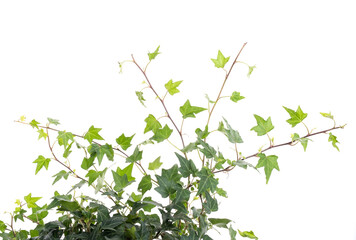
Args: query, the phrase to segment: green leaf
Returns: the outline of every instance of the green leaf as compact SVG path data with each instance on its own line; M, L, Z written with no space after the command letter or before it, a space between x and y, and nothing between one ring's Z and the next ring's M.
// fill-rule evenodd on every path
M227 230L228 226L226 225L232 221L230 219L222 218L210 218L208 219L214 226L222 228L226 228Z
M206 125L204 129L204 131L203 131L199 128L196 129L195 132L197 134L198 138L203 139L205 139L210 133L208 130L208 125Z
M34 128L35 128L39 129L38 124L41 124L34 119L28 124L31 126Z
M167 124L161 129L157 129L155 133L154 132L154 136L151 137L151 139L157 141L157 143L161 142L169 138L171 134L174 131L168 127Z
M57 125L61 124L58 122L60 121L55 119L49 118L47 118L49 123L52 124Z
M151 170L155 170L160 168L163 163L161 161L160 163L160 158L162 157L157 157L153 162L149 163L149 165L148 169Z
M330 113L326 113L320 112L320 114L324 117L329 118L333 120L334 120L334 116L330 114L332 113L328 112Z
M26 202L28 208L35 208L39 206L35 203L42 198L40 197L32 197L32 195L30 192L28 195L24 197L24 199Z
M214 174L211 171L211 170L204 167L197 173L198 178L199 176L200 178L197 195L199 195L209 190L213 193L216 189L218 184L218 180L214 178Z
M220 68L224 68L225 64L229 61L230 57L225 58L223 54L222 54L220 50L218 52L217 59L211 59L215 65L215 67Z
M266 177L266 184L268 184L269 179L271 175L272 170L275 169L279 171L278 161L277 163L278 156L272 155L268 156L264 155L266 154L260 153L256 156L260 157L260 158L257 165L256 164L256 168L264 167L264 169Z
M220 188L217 188L216 191L217 194L223 197L228 198L227 193L224 189Z
M94 126L92 125L84 136L84 139L88 140L89 143L93 143L91 142L95 139L100 140L104 140L99 134L99 133L101 130L101 128L94 128Z
M149 175L147 175L143 177L140 182L138 186L138 190L142 193L143 196L145 193L146 192L152 188L151 176Z
M159 186L155 188L156 191L161 194L162 197L165 198L172 194L174 194L177 190L181 188L181 185L177 182L179 182L182 176L178 173L178 167L176 164L169 169L162 169L162 171L161 176L157 175L156 176Z
M153 53L148 53L149 61L150 61L156 58L157 55L160 54L159 50L160 46L159 45Z
M203 146L203 149L199 149L208 159L215 158L216 156L216 152L217 154L216 150L207 143L206 143L200 139L198 137L198 143Z
M113 171L112 172L112 173L114 180L115 183L114 190L118 192L120 191L132 183L134 181L128 181L127 175L125 174L122 176L120 176L117 172Z
M86 177L88 177L89 178L88 185L91 185L100 175L102 173L94 170L89 170L87 174L86 173Z
M249 68L249 70L247 74L247 76L249 79L253 71L256 67L255 65L253 66L248 66Z
M127 137L123 134L118 138L117 137L116 142L120 145L123 150L127 150L132 144L131 145L131 141L135 135L136 134L131 135L133 136Z
M177 153L174 154L177 156L180 163L180 166L179 171L185 179L191 175L194 177L195 177L198 171L198 170L195 165L193 161L192 160L188 160L182 156Z
M130 164L123 169L122 170L119 166L116 171L117 172L119 176L123 176L126 175L129 182L136 180L134 179L136 178L132 176L132 172L134 164L135 163L132 163Z
M173 82L172 79L168 81L165 85L165 87L170 95L173 95L180 92L177 88L182 82L183 81L179 81Z
M0 230L1 232L5 232L6 228L7 228L5 223L4 222L0 220Z
M328 141L331 142L332 142L332 146L334 147L339 151L340 151L338 145L337 147L336 143L339 143L336 136L334 135L330 132L329 131L329 136Z
M142 159L142 155L143 151L139 151L139 149L137 145L136 147L133 154L130 156L126 158L126 162L131 163L138 161Z
M255 114L254 115L254 116L257 122L257 126L251 128L251 132L253 130L258 133L256 134L259 136L265 135L266 134L274 128L274 126L272 124L270 116L267 120L265 120L261 117Z
M149 115L144 121L146 122L146 126L144 130L144 133L148 133L146 132L151 131L154 133L163 126L159 123L159 122L153 115L149 114Z
M144 103L144 101L146 101L144 97L143 96L143 92L141 91L135 91L136 95L138 98L138 99L143 106L146 107Z
M302 122L307 116L309 114L304 113L301 109L300 106L298 106L297 111L295 111L286 107L283 107L289 114L291 118L287 120L286 121L294 127L298 124Z
M62 146L67 147L69 140L70 140L74 141L73 134L70 132L63 131L59 131L58 134L57 138L58 142L59 145Z
M61 170L61 171L51 177L56 177L52 184L53 185L62 178L67 179L69 175L69 172L64 171L66 170Z
M96 155L100 166L104 155L106 155L108 159L108 160L113 161L114 156L114 152L111 145L107 144L103 145L100 145L93 143L88 148L89 153L92 155Z
M243 237L248 237L246 238L254 239L258 240L258 236L257 238L254 233L252 232L254 231L247 231L241 232L243 231L238 230L239 234Z
M195 114L197 114L201 112L207 110L204 108L195 106L191 106L191 105L188 99L184 104L184 105L180 107L180 111L182 114L184 119L185 119L189 117L195 118Z
M241 96L240 93L241 92L238 92L234 91L231 96L230 99L232 101L236 103L237 102L245 98L246 97Z
M205 98L207 99L209 103L215 103L215 101L211 100L207 94L205 94Z
M51 159L43 157L41 154L33 163L37 163L35 175L41 170L43 166L48 170L49 163L51 160Z
M236 240L237 231L234 230L230 224L229 228L229 232L230 238L232 240Z
M227 127L227 129L226 130L223 126L221 129L221 123L220 125L218 129L218 130L222 132L227 136L228 140L232 143L243 143L243 141L238 131L233 129L232 128L228 122L225 118L223 118Z
M193 143L190 143L181 150L183 153L191 152L192 151L198 148L197 145L197 143L195 142L191 142Z
M45 133L43 129L39 129L37 132L39 133L38 141L39 140L42 138L44 138L45 141L47 139L47 135L46 131Z
M292 141L296 141L300 142L303 147L303 148L305 152L308 144L309 139L311 141L310 139L306 138L300 138L299 134L295 133L292 136Z
M68 147L66 147L64 152L63 155L64 158L68 158L68 157L72 151L71 150L72 144L73 146L74 141L72 141L71 144L68 145Z
M207 190L205 193L206 201L207 202L203 203L204 208L207 214L210 214L212 212L218 211L218 205L217 200L212 197L211 196Z
M82 162L81 167L82 169L87 170L92 166L96 156L96 154L92 155L91 154L90 158L87 158L85 157Z

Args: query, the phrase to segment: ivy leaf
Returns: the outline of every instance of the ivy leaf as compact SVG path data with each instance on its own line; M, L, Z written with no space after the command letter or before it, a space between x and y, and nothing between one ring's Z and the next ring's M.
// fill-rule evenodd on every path
M309 139L311 141L310 139L306 138L300 138L299 134L295 133L292 136L292 141L296 141L300 142L303 147L303 148L305 152L308 144Z
M49 123L52 124L56 125L56 126L60 124L59 122L60 121L55 119L49 118L47 118Z
M132 172L134 163L132 163L130 164L123 169L122 170L119 166L116 171L118 174L118 175L122 176L126 175L127 176L127 180L130 181L130 182L135 180L135 177L132 176Z
M208 219L214 226L222 228L226 228L227 230L228 226L226 225L232 221L230 219L222 218L210 218Z
M254 239L258 240L258 236L257 238L254 233L252 232L254 231L247 231L241 232L243 231L238 230L239 234L243 237L248 237L246 238Z
M197 143L195 142L191 142L193 143L190 143L185 147L182 149L180 150L184 153L190 152L198 148L197 145Z
M0 219L0 231L4 233L7 228L6 224L2 221Z
M180 166L179 171L185 179L191 175L194 177L195 177L198 171L198 170L195 165L193 161L192 160L188 160L182 156L177 153L174 154L177 156L180 163Z
M137 145L136 147L133 154L127 158L126 157L126 162L131 163L138 161L142 159L142 155L143 151L139 151L139 149Z
M89 129L87 133L84 135L84 139L88 140L89 143L93 143L91 142L95 139L100 140L104 140L99 134L99 133L101 130L101 128L94 128L93 124Z
M89 178L88 184L89 186L100 176L101 172L99 171L100 172L93 170L89 170L87 174L85 176Z
M169 138L171 134L174 131L168 127L167 124L161 129L157 129L155 133L154 132L154 136L151 137L151 139L157 141L157 143L161 142Z
M217 194L223 197L228 198L227 193L224 189L220 188L217 188L216 191Z
M195 114L197 114L201 112L206 110L206 108L199 107L195 106L191 106L190 102L188 99L184 104L184 105L180 107L180 111L182 114L184 119L188 118L189 117L195 118Z
M90 158L87 158L85 157L82 162L81 167L82 169L87 170L92 166L96 156L96 154L92 155L91 154Z
M148 53L149 61L150 61L156 58L157 55L160 54L159 50L160 46L159 45L153 53Z
M154 133L159 129L162 127L162 126L156 118L151 114L149 114L149 115L144 121L146 122L146 126L144 130L144 133L148 133L146 132L151 131Z
M160 163L160 158L162 157L157 157L159 158L156 158L153 162L149 163L149 165L148 169L151 170L155 170L160 168L163 163L161 161Z
M35 208L39 206L35 203L42 198L40 197L32 197L32 195L30 192L28 195L24 197L24 199L26 202L28 208Z
M220 68L224 68L225 64L229 61L230 57L225 58L223 54L222 54L220 50L218 52L217 59L211 59L215 65L215 67Z
M229 227L229 231L230 239L232 240L236 240L236 238L237 232L233 229L231 225Z
M178 189L182 188L180 184L178 183L180 180L182 176L178 173L178 167L176 164L169 169L162 169L161 175L156 175L156 178L158 182L159 186L154 189L159 193L160 193L163 198L167 198L170 195L175 193Z
M332 142L332 146L334 147L339 151L340 151L337 145L335 144L338 143L339 143L336 136L334 135L330 132L329 131L329 136L328 141L331 142Z
M114 156L114 152L111 145L107 144L103 145L93 144L91 144L88 148L89 153L92 155L95 154L98 160L100 166L102 161L102 160L105 154L107 156L108 160L113 161Z
M199 195L209 190L212 192L213 192L216 190L218 182L218 180L214 178L214 174L211 171L211 170L204 167L197 173L198 178L199 176L200 178L197 195Z
M247 74L247 76L249 79L253 71L256 67L255 65L253 66L248 66L249 68L249 70Z
M61 171L51 177L56 177L52 184L53 185L62 178L67 179L69 175L69 172L64 171L66 170L61 170Z
M301 109L300 106L298 106L297 111L295 111L286 107L283 107L289 114L291 118L287 120L286 121L294 127L298 124L302 122L307 116L309 114L304 113Z
M240 100L244 99L246 97L241 96L240 93L241 92L238 92L234 91L231 96L230 99L232 101L236 103L237 102Z
M34 128L35 128L39 129L38 124L41 124L34 119L28 124L31 126Z
M218 211L218 205L217 200L212 197L211 196L207 190L205 193L206 201L206 203L203 203L204 208L207 214L210 214L212 212Z
M127 137L123 134L118 138L117 137L116 142L120 145L123 150L127 150L132 144L131 145L131 141L135 135L136 134L131 135L133 136Z
M320 114L324 117L329 118L333 120L334 120L334 116L330 114L332 113L328 112L330 113L326 113L320 112Z
M218 130L222 132L227 136L228 140L232 143L243 143L243 141L238 131L233 129L232 128L229 124L227 120L224 118L223 118L227 127L227 129L226 129L223 127L219 126Z
M49 163L51 160L51 159L43 157L41 154L33 163L37 163L35 175L43 168L41 167L45 167L47 171L48 169Z
M216 156L216 152L217 154L216 150L207 143L206 143L200 139L198 137L198 143L203 146L203 149L199 149L208 159L215 158Z
M172 79L168 81L165 85L165 87L170 95L173 95L180 92L177 88L182 82L183 81L179 81L173 82Z
M145 193L146 192L152 188L151 176L149 175L145 175L141 180L138 186L138 190L142 193L143 196Z
M74 141L73 134L69 132L63 131L59 131L58 134L57 138L58 142L59 145L62 146L67 147L69 140L70 140Z
M256 134L259 136L265 135L266 134L274 128L274 126L272 124L270 116L267 120L265 120L261 117L255 114L254 115L254 116L257 122L257 126L251 128L251 132L253 130L258 133Z
M122 176L120 176L117 172L113 171L112 172L112 173L114 180L115 183L114 190L118 192L120 191L132 183L134 181L128 181L127 175L125 174Z
M144 101L146 101L144 97L143 96L143 92L141 91L135 91L136 95L138 98L138 99L143 106L146 107L144 103Z
M271 175L272 170L275 169L279 171L278 161L277 163L278 156L273 155L267 156L265 154L261 153L256 156L260 157L260 158L257 165L256 164L256 168L264 167L266 178L266 184L268 184L269 179Z
M39 139L44 138L45 141L47 138L47 133L43 131L45 130L41 129L37 131L39 134L38 140L41 140Z
M73 146L74 140L72 143L71 141L71 145L70 143L66 149L65 147L65 150L63 154L64 159L65 158L69 158L68 157L72 151L71 150L72 144Z
M195 132L197 134L198 138L203 139L205 139L210 133L208 130L208 125L206 125L204 129L204 131L203 131L199 128L196 129Z

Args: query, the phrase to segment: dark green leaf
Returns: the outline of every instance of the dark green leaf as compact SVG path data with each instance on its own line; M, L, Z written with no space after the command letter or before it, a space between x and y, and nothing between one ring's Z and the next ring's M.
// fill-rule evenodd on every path
M84 139L88 140L89 143L93 143L91 142L95 139L100 140L104 140L99 134L99 133L101 130L101 128L94 128L94 126L92 125L84 136Z
M178 166L175 164L172 168L168 169L162 169L162 171L161 176L157 175L156 176L159 186L155 188L156 191L160 193L163 198L167 198L170 194L174 194L177 190L178 189L182 186L178 183L182 176L178 173Z
M254 116L257 122L257 126L251 128L251 132L253 130L258 133L256 134L259 136L265 135L266 134L274 128L274 126L272 124L270 116L267 120L265 120L261 117L255 114Z
M123 150L127 150L131 145L131 141L135 135L134 133L133 135L129 137L125 137L125 135L123 134L118 138L117 137L116 142L120 145Z
M211 196L207 190L205 193L206 201L207 202L203 203L204 208L206 212L206 213L211 214L209 213L214 212L218 210L218 205L217 200L212 197Z
M211 170L204 167L197 173L197 176L200 177L200 178L197 195L201 194L209 190L213 193L216 189L218 184L218 180L214 178L214 174L211 171Z
M309 114L304 113L301 109L300 106L298 106L297 111L295 111L286 107L283 107L289 114L291 118L287 120L288 123L292 125L292 127L294 127L298 124L302 122L307 116Z
M180 111L182 114L184 119L190 117L195 118L195 114L197 114L201 112L207 110L204 108L195 106L191 106L191 105L188 99L184 104L184 105L180 107Z
M132 183L134 181L128 181L127 175L125 174L122 176L120 176L117 172L113 171L112 172L115 184L114 189L114 190L118 192L120 191Z
M185 179L191 175L194 177L195 177L198 171L193 161L192 160L188 160L182 156L177 153L175 153L178 158L179 162L180 162L180 166L179 171Z
M170 95L173 95L180 92L177 88L182 82L183 81L179 81L173 82L172 79L168 81L165 85L165 87Z
M222 228L226 228L226 229L228 228L227 224L231 222L231 220L224 218L210 218L208 219L214 226Z
M146 192L152 188L151 176L149 175L147 175L143 177L140 182L138 186L138 190L142 193L143 196L145 193Z
M240 93L241 92L238 92L234 91L231 96L230 99L232 101L236 103L237 102L240 100L244 99L246 97L241 96Z
M279 171L278 161L277 163L277 161L278 157L274 155L266 156L265 154L262 153L258 154L258 158L259 156L260 158L257 165L256 164L256 168L264 167L266 178L266 184L267 184L271 175L272 170L275 169Z
M226 57L226 59L223 54L222 54L220 50L218 52L217 59L211 59L213 62L215 66L215 67L220 68L224 68L225 64L229 61L230 57Z
M159 50L160 46L159 45L153 53L148 53L149 61L150 61L156 58L157 55L160 54Z
M33 163L37 163L35 175L36 174L43 168L41 167L45 167L47 171L48 169L49 164L51 160L51 159L43 157L41 154Z

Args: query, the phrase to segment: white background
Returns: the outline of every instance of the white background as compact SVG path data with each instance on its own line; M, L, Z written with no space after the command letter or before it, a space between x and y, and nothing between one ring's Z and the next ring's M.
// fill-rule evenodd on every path
M118 61L129 60L132 53L141 65L147 64L147 52L161 45L161 54L149 66L148 73L153 85L162 97L164 93L164 84L170 79L183 81L180 94L166 97L166 103L173 117L180 126L181 120L178 109L188 98L193 105L206 107L205 93L215 99L224 77L224 72L214 67L210 58L215 58L219 49L226 56L234 57L244 42L248 42L239 60L257 66L250 79L246 78L247 67L240 64L233 70L223 95L238 91L247 98L235 104L226 99L219 102L212 119L211 129L215 129L223 114L234 128L238 129L245 142L238 147L247 156L269 141L248 130L255 125L254 113L266 118L270 115L275 128L271 133L277 143L288 141L291 133L306 134L302 125L293 129L284 121L289 118L282 105L296 110L299 104L308 115L305 123L316 131L332 127L332 121L321 117L319 112L332 112L338 124L348 123L345 129L334 132L340 142L340 152L331 146L327 135L317 135L304 154L301 146L277 148L267 154L278 154L280 171L273 171L269 184L265 185L265 176L253 170L236 169L229 174L220 174L220 184L228 193L229 199L220 199L220 211L213 216L234 219L234 228L253 230L260 240L356 239L355 158L354 154L355 114L354 110L356 38L354 32L356 18L352 1L235 1L46 1L0 1L0 37L1 175L0 219L9 218L2 212L15 208L14 201L30 193L34 196L43 196L42 205L60 185L51 186L51 176L62 168L52 161L48 172L42 170L34 177L35 166L32 162L41 154L50 157L45 140L37 141L37 132L30 127L13 122L24 114L30 122L33 118L44 124L47 117L59 119L62 124L58 127L81 135L92 125L102 128L101 135L113 145L120 134L143 133L145 117L152 112L158 117L164 114L163 109L150 91L144 90L148 108L144 108L136 99L135 91L142 89L143 77L133 64L125 63L123 74L119 74ZM170 167L174 160L168 151L175 151L169 144L164 143L143 154L146 165L163 151L164 168ZM200 113L196 119L187 119L184 128L186 143L193 139L195 127L203 127L207 118L206 113ZM227 150L226 155L233 159L233 151L222 137L219 146ZM230 239L224 230L221 235L211 232L215 239ZM136 144L150 136L137 135ZM72 160L73 165L80 164L82 156ZM175 132L171 140L181 146ZM116 157L118 165L125 162ZM254 165L258 159L250 159Z

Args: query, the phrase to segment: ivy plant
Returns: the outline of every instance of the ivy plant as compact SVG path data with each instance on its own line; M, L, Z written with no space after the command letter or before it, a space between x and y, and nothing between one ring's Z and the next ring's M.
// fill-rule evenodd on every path
M232 240L241 238L259 239L251 229L240 229L231 219L210 217L211 213L219 211L219 199L226 198L227 193L219 183L219 174L233 171L236 167L264 172L267 185L278 170L280 172L278 155L269 155L270 150L285 146L294 146L300 143L305 152L309 142L316 135L327 134L327 139L335 149L339 150L339 142L333 131L345 127L337 124L332 113L321 113L321 116L332 120L332 127L319 131L310 131L305 122L308 115L299 105L296 109L283 106L281 110L285 115L291 117L285 120L293 128L300 124L305 127L306 133L293 132L289 141L276 144L270 134L275 127L271 116L254 115L255 122L251 123L250 130L258 136L266 139L268 147L258 149L254 154L245 155L240 152L240 144L255 144L245 142L237 129L225 118L220 116L221 120L216 127L210 123L215 107L226 98L238 105L246 97L234 90L228 97L222 95L226 83L236 64L242 63L248 67L248 78L256 68L238 60L246 44L245 42L234 59L227 57L219 50L216 57L211 59L213 67L225 72L225 76L214 101L207 97L207 106L199 106L187 99L176 109L168 109L165 100L179 94L182 82L171 79L164 83L165 93L158 93L147 73L148 65L161 54L159 45L153 52L149 52L146 65L139 64L131 54L131 59L119 63L120 70L124 64L133 64L142 75L145 86L142 90L135 91L138 101L147 108L152 104L161 104L162 112L151 113L144 119L145 127L133 133L123 131L117 137L115 142L106 142L99 126L89 125L84 135L60 128L60 121L49 117L45 122L35 120L27 121L23 115L17 122L31 127L37 132L39 141L48 145L49 154L41 154L33 161L36 175L46 171L53 164L59 165L61 169L52 177L53 185L63 184L68 187L68 192L54 191L53 198L46 202L31 193L16 201L16 209L8 213L8 219L0 220L0 236L4 239L79 239L114 240L127 239L148 240L155 239L210 240L209 233L217 228L226 229ZM170 158L175 160L168 168L161 167L164 160L158 151L154 156L145 154L151 146L163 143L172 145ZM195 119L197 115L205 112L208 118L192 133L184 131L184 125ZM223 144L230 144L233 150L223 152L212 141L219 134L227 139ZM34 228L26 230L17 228L16 223L20 221L28 221L34 223ZM83 155L80 162L71 160L74 150ZM151 102L146 99L145 95L149 90L155 95L156 100ZM77 181L73 187L66 183L69 178L73 178ZM175 120L170 113L174 111L181 116ZM195 140L191 142L186 141L186 135L192 136ZM256 166L250 162L253 157L258 159ZM140 175L134 174L135 168L139 170ZM172 143L171 139L179 139Z

